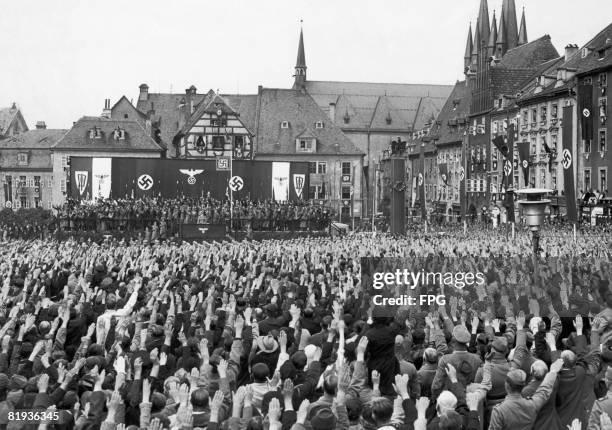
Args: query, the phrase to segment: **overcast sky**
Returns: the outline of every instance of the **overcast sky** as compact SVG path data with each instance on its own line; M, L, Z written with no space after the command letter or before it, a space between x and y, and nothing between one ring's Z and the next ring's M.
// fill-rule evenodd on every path
M301 19L303 23L309 80L326 80L452 84L462 77L463 55L469 22L476 20L480 0L300 0L163 0L30 0L8 1L0 0L0 106L9 106L14 100L20 106L30 128L39 120L45 120L49 128L68 128L82 115L100 115L106 97L113 103L123 95L136 100L140 83L148 83L151 92L181 92L193 83L201 93L213 88L226 93L256 93L258 85L283 88L291 86ZM549 33L559 52L569 43L584 44L609 23L612 16L612 0L517 0L518 21L522 6L526 7L529 40ZM489 12L500 11L502 0L489 0Z

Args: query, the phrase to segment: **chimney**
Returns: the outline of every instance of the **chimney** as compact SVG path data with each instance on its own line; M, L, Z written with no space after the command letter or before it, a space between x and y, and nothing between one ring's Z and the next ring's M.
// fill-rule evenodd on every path
M565 61L568 61L571 56L575 54L578 50L578 45L574 44L568 44L565 48Z
M336 103L331 102L330 104L329 102L329 115L332 122L335 122L335 115L336 107Z
M110 99L105 99L105 102L103 111L101 116L104 118L110 119L111 117L111 112Z
M35 126L37 130L38 129L47 129L45 121L38 121Z
M139 86L140 91L139 96L139 101L148 99L148 92L149 88L147 84L144 83Z

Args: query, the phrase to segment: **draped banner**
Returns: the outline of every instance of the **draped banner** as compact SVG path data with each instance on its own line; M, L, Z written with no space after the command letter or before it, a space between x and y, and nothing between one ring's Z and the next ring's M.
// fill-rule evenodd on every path
M592 111L593 107L593 84L580 84L578 92L578 106L581 123L581 135L583 140L593 140L593 126L595 113Z
M529 187L529 167L530 147L530 143L527 141L523 141L518 143L519 162L521 170L522 170L524 179L525 187Z
M573 106L565 106L563 109L563 120L562 139L563 143L562 162L564 173L564 183L567 211L567 217L569 221L577 222L577 215L574 180L574 164L572 146L574 132L573 131Z
M273 198L273 164L278 164L269 161L235 160L232 164L232 171L217 171L215 160L192 160L129 158L100 159L85 157L71 157L71 180L70 197L79 200L90 200L98 196L98 192L116 199L161 197L165 198L188 197L196 198L207 197L222 200L226 198L226 193L231 176L239 176L243 181L243 187L233 192L234 199L269 200ZM285 170L285 200L297 201L301 199L307 199L309 187L308 163L303 162L279 163Z
M92 195L96 198L109 198L111 195L111 190L112 158L93 158L92 161Z
M421 144L420 147L419 170L418 179L419 197L421 205L421 211L422 219L426 219L427 210L426 212L425 186L425 161L424 144Z
M273 197L275 201L289 201L290 162L272 162L272 187Z

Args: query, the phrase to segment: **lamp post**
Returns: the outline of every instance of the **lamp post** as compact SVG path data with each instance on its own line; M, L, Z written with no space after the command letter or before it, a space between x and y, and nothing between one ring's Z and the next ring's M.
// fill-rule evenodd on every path
M548 189L541 189L531 188L519 190L516 192L525 196L525 199L518 202L522 207L527 224L532 232L534 255L536 257L539 249L540 227L543 223L544 219L546 206L550 204L550 200L541 198L553 191Z

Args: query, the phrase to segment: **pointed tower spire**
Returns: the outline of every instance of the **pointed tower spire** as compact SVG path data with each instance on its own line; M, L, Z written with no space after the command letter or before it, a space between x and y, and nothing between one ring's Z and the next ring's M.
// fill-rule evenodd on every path
M489 38L487 46L488 50L488 57L492 57L495 56L496 51L497 31L497 23L496 18L495 11L493 11L493 16Z
M472 49L471 60L472 66L472 70L475 71L478 63L479 48L480 44L479 42L480 38L480 24L477 20L477 23L475 29L474 39Z
M465 50L464 59L464 69L466 72L468 68L469 69L471 62L471 57L473 46L472 32L471 21L470 23Z
M518 46L518 29L517 22L515 0L503 0L503 6L505 6L505 21L504 25L506 29L506 33L505 35L507 47L506 49L508 50Z
M297 88L303 88L305 84L306 78L306 72L307 68L305 58L305 54L303 36L303 30L304 29L300 28L300 35L298 49L294 78L295 78L294 87ZM302 23L302 21L299 22Z
M505 2L502 6L502 11L501 11L499 27L497 35L496 46L496 58L501 58L505 53L507 49L506 40L506 36L505 13L506 15L505 6Z
M488 7L488 0L481 0L480 5L478 18L480 37L475 43L478 43L479 50L483 48L482 44L483 40L485 45L487 44L489 37L490 25Z
M518 38L518 46L528 43L528 39L526 26L525 13L525 8L523 7L522 15L520 24L520 28Z

